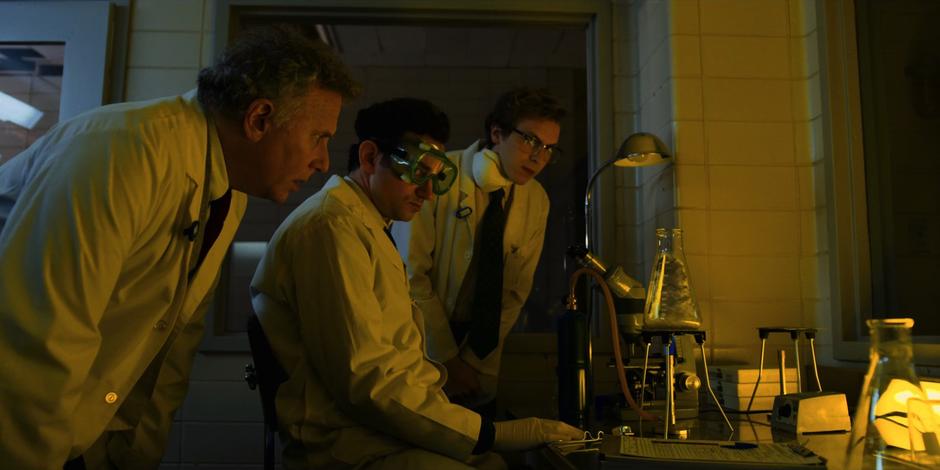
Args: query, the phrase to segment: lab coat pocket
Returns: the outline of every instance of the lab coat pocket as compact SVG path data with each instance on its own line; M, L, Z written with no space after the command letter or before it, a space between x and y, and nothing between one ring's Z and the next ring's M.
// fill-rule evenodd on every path
M503 288L511 290L515 288L521 280L524 266L525 257L523 252L525 248L516 246L512 246L509 252L505 255L504 260Z

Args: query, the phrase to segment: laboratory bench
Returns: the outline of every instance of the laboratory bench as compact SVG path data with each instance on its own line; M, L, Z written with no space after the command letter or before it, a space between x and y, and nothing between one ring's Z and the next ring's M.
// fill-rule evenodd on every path
M574 470L636 470L646 468L661 470L674 469L694 469L698 470L721 469L826 469L831 470L876 468L885 470L898 469L925 468L906 464L899 460L885 460L879 465L868 462L864 466L853 458L852 465L847 465L846 452L849 436L848 432L812 434L796 434L771 428L768 413L728 414L735 431L731 434L717 409L705 409L697 418L683 421L688 429L687 440L715 440L747 443L797 443L826 460L824 465L769 466L764 464L729 463L690 463L686 461L638 461L620 455L620 438L611 431L619 425L602 425L590 427L594 436L598 430L605 432L602 440L580 448L548 446L533 452L528 459L531 466L541 469ZM656 432L654 423L639 423L635 421L621 423L630 427L635 437L653 438L658 440L664 437L661 428ZM899 449L891 454L903 460L907 453Z

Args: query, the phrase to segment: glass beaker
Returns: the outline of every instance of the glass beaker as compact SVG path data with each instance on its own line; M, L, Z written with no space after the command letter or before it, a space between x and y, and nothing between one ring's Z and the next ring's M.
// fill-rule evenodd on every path
M684 253L682 241L682 230L677 227L668 232L665 228L658 228L656 232L657 240L657 249L656 258L651 271L644 312L644 330L695 330L701 328L701 319Z
M894 319L873 319L867 321L871 337L870 362L854 417L848 448L848 461L857 463L852 468L867 468L872 457L879 459L889 446L910 450L910 439L908 431L907 402L910 398L925 398L914 369L911 331L914 321L908 318Z

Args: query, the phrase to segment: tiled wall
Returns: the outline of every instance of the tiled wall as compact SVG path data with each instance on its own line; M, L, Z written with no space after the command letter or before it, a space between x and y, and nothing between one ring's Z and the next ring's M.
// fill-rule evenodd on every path
M772 325L809 326L828 324L816 315L828 316L827 254L823 236L818 233L825 219L819 89L819 71L816 57L815 0L673 0L668 3L670 23L673 145L675 150L679 225L686 231L686 252L709 340L713 362L755 362L759 341L755 327ZM827 334L819 336L824 350L830 342ZM770 343L784 345L784 337Z

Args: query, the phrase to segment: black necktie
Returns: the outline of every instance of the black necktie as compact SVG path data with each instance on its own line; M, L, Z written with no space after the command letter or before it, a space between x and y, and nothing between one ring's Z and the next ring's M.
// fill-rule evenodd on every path
M498 345L503 283L503 238L506 219L506 212L502 204L504 189L499 189L488 194L490 201L484 213L479 231L480 245L477 261L476 282L472 310L472 318L468 341L473 352L482 360Z
M392 243L396 248L397 250L397 244L392 234L390 229L390 225L386 226L383 230L388 237Z
M209 214L197 263L197 267L201 264L211 247L221 232L230 206L231 198L231 188L222 196L215 200L209 201Z

